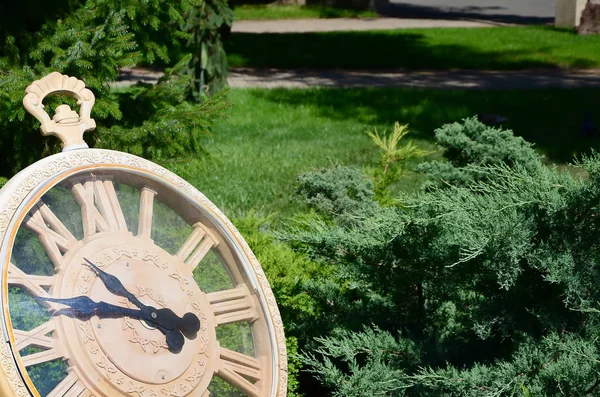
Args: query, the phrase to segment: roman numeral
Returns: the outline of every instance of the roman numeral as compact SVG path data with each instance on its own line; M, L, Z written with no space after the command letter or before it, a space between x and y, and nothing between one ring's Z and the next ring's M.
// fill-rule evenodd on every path
M77 183L73 185L72 192L74 196L81 208L83 221L84 237L92 236L98 232L108 232L127 231L127 226L112 182L108 180L104 181L96 180L94 181L86 181L82 183Z
M76 374L72 370L68 370L69 372L68 376L51 391L46 397L79 397L90 396L91 394L85 387Z
M154 197L157 193L152 190L145 187L141 190L140 205L139 217L138 226L138 236L146 238L151 239L152 224L153 212L153 205Z
M14 329L16 348L19 351L29 346L49 349L53 348L53 339L45 335L55 330L54 321L51 322L47 322L29 331L25 331Z
M31 211L29 216L26 217L24 223L25 227L37 234L39 239L56 268L60 268L64 253L70 249L77 241L71 233L62 223L54 213L50 209L47 205L40 201L34 207Z
M60 350L56 348L53 338L46 336L50 332L54 331L55 327L52 320L30 331L14 330L17 349L20 350L30 346L48 349L41 352L27 355L21 357L24 365L26 367L54 360L61 358L65 358Z
M262 366L260 361L255 358L239 353L220 347L219 354L219 365L216 374L240 391L252 397L260 397L260 389L256 383L262 378Z
M13 285L20 286L24 288L34 296L43 297L51 297L43 287L51 287L54 283L54 276L45 276L29 275L20 270L18 267L11 263L10 262L8 272L8 284Z
M55 360L64 357L62 353L61 353L55 348L54 348L38 353L31 354L21 358L25 367L33 366L38 364Z
M202 223L199 222L194 225L194 230L180 249L176 255L186 264L188 265L190 270L193 272L211 248L219 244L212 234Z
M248 321L253 322L258 318L253 300L248 288L245 284L240 284L237 288L207 294L206 296L211 306L218 325L226 324L244 321Z

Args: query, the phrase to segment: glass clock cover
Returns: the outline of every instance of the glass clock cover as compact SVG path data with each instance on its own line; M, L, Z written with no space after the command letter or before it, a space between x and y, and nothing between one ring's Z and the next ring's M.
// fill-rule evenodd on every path
M161 167L130 155L100 150L84 149L56 155L57 160L45 159L48 164L59 164L39 184L29 187L31 191L18 207L5 236L3 289L5 325L15 363L31 395L47 397L72 396L134 396L139 397L170 396L285 396L285 388L282 384L285 354L281 323L264 275L243 239L221 213L196 190Z

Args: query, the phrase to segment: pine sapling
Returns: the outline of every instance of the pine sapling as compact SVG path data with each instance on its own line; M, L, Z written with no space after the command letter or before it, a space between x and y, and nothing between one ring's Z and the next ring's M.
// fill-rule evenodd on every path
M409 141L405 144L401 144L403 139L409 132L408 125L401 125L396 121L392 132L387 135L385 131L380 135L377 129L372 130L367 130L366 133L380 150L380 158L376 167L372 167L368 172L373 183L375 196L376 200L383 204L394 204L395 200L391 196L389 190L390 185L398 180L404 173L406 165L409 160L423 157L431 153L420 149L413 141Z

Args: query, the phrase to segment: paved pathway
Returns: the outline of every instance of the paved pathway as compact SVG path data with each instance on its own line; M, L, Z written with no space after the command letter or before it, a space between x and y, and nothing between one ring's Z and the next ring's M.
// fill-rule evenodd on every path
M312 32L345 31L387 30L398 29L443 27L441 28L459 27L474 28L498 26L498 23L493 22L461 20L427 19L387 18L368 18L364 19L352 18L337 18L333 19L308 19L286 20L272 20L260 21L256 20L240 21L233 22L232 33L301 33Z
M536 70L514 71L352 71L308 69L287 70L265 69L232 69L229 75L229 83L232 88L297 88L320 87L394 87L456 89L529 89L553 87L562 88L600 88L600 70ZM122 79L113 86L127 86L139 81L155 83L162 73L158 70L131 69L122 71Z
M454 89L528 89L552 87L565 88L600 87L600 70L535 70L513 71L440 71L373 70L361 71L310 69L287 70L246 68L242 69L232 69L229 75L229 83L232 88L264 88L347 87L398 87ZM499 24L494 18L476 21L465 19L465 15L501 14L507 16L528 17L533 13L543 10L541 17L550 19L553 0L392 0L392 6L409 7L418 11L414 17L422 17L421 11L441 12L441 17L452 16L456 19L416 19L394 18L352 19L324 19L257 21L239 21L234 23L232 32L267 33L393 29L441 27L491 27ZM160 70L139 69L122 70L121 79L113 86L127 86L139 81L155 83L162 73Z

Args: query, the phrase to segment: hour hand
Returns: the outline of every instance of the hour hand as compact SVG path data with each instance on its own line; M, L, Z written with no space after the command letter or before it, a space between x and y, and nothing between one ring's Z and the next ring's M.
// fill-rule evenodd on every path
M115 276L105 272L96 266L96 265L86 258L83 258L98 276L110 292L118 296L121 296L126 298L137 306L141 309L148 308L140 302L133 294L126 289L119 279Z

